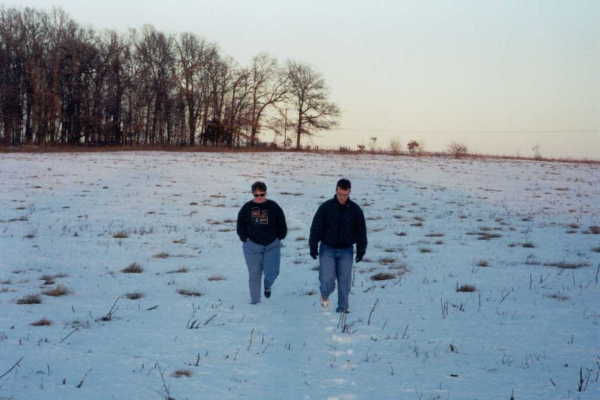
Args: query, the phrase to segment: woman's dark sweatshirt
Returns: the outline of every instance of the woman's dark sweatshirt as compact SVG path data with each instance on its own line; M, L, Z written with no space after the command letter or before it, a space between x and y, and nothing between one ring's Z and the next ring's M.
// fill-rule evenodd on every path
M271 243L276 239L283 240L287 234L287 227L285 217L283 211L275 201L267 200L263 203L257 203L253 201L249 201L239 210L237 221L237 233L241 241L244 242L249 239L253 242L266 246Z

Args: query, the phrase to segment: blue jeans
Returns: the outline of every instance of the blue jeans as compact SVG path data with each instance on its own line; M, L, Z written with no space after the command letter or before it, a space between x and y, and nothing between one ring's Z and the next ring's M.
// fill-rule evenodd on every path
M349 307L349 303L348 299L351 287L352 279L353 247L338 249L331 247L321 243L319 253L319 260L320 264L319 271L320 290L322 298L327 299L335 289L337 279L338 285L338 303L336 311L341 312L347 311Z
M280 266L280 255L281 241L277 239L266 246L255 243L249 240L243 243L243 251L249 274L249 286L251 301L252 304L259 303L261 298L261 279L264 271L264 285L265 289L270 289L279 274Z

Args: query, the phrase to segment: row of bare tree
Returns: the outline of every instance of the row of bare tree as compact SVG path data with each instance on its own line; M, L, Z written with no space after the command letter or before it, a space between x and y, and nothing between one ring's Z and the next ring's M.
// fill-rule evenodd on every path
M261 134L271 131L277 135L289 132L296 139L296 148L301 148L301 139L320 130L327 130L335 126L340 114L338 107L331 101L323 77L309 65L289 60L283 67L268 54L258 54L248 66L241 66L234 60L222 55L217 45L190 33L175 35L166 34L146 25L141 31L132 29L126 34L109 31L99 32L81 26L60 9L49 11L0 7L0 143L10 145L33 144L118 144L203 145L252 146L259 144Z

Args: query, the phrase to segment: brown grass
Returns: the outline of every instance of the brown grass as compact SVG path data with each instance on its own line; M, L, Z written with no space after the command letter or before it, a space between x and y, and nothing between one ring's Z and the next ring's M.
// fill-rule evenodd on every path
M128 234L125 232L117 232L111 237L115 238L120 239L128 238Z
M569 299L569 297L564 295L562 295L559 293L552 293L554 294L546 295L544 296L546 297L558 300L559 301L565 301Z
M164 259L170 257L170 254L165 252L161 252L154 255L153 254L153 258Z
M480 260L477 262L477 266L482 267L488 267L489 265L488 261L484 260Z
M189 271L189 269L187 267L183 266L175 270L173 270L166 272L170 274L175 273L188 273Z
M558 262L552 262L550 263L545 263L543 264L544 266L561 268L562 269L576 269L584 267L588 267L591 265L588 263L578 263Z
M41 304L42 302L41 296L37 294L33 295L28 295L17 300L17 304L24 305Z
M421 248L420 247L419 252L424 254L427 253L431 253L432 251L431 249L427 248Z
M213 275L212 275L207 278L209 282L210 281L222 281L227 279L223 276L219 274L215 274Z
M173 372L172 376L176 378L186 377L190 377L192 376L192 372L189 370L175 370L177 371Z
M57 297L64 296L71 293L71 291L66 287L62 285L59 285L54 288L49 290L44 291L43 294L48 296Z
M371 276L370 279L374 281L380 281L394 279L397 277L396 274L391 273L387 272L381 272Z
M178 288L177 293L183 296L194 297L199 297L203 294L197 291L185 289L179 289Z
M379 264L384 265L388 265L393 263L397 260L394 258L389 257L385 257L378 260Z
M476 291L476 287L472 285L467 284L461 285L460 286L457 284L456 292L474 292Z
M41 319L30 324L30 325L35 326L51 326L53 322L45 318L43 318Z
M600 226L591 226L588 228L588 232L591 234L600 234Z
M135 262L120 271L123 273L142 273L143 271L143 269L141 265Z
M133 293L128 293L124 296L128 299L132 300L136 300L140 299L144 297L144 294L140 292L131 292Z

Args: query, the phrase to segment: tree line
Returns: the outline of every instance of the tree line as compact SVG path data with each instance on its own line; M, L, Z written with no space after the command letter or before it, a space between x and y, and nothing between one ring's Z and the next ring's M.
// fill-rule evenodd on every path
M81 26L60 8L44 11L28 8L0 8L0 143L7 145L39 144L140 145L178 145L255 146L260 144L261 133L272 132L277 137L283 135L287 146L302 147L301 138L335 127L341 111L329 98L329 91L322 75L308 64L291 60L282 65L268 54L257 54L246 67L223 54L217 45L193 33L167 34L149 26L122 33L114 31L99 31Z

